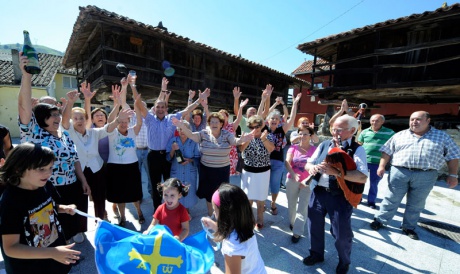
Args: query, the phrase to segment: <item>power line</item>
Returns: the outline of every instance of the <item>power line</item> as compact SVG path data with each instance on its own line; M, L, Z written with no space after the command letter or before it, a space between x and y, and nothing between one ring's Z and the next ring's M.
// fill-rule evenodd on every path
M340 18L367 0L362 0L356 4L341 14L322 26L317 29L305 37L284 49L265 59L260 62L264 62L274 57L295 46L314 34L332 23L333 22Z

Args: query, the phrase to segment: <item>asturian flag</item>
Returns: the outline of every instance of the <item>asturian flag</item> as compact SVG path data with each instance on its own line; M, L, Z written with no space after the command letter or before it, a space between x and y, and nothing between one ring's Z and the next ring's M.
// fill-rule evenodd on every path
M194 235L187 237L182 243L174 238L169 228L161 225L156 226L146 235L117 226L111 224L105 221L99 221L95 237L95 258L98 271L103 274L116 273L144 274L167 273L205 273L209 271L214 262L214 251L206 238L206 233L202 231Z

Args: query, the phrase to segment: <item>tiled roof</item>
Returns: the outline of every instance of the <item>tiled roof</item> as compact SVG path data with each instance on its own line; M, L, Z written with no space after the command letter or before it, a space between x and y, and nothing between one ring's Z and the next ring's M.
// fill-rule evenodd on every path
M56 72L67 74L76 75L76 69L65 69L62 65L62 56L39 53L39 63L42 70L39 75L33 75L32 80L32 86L39 87L44 87L48 86L53 79ZM2 58L0 60L0 85L15 85L14 80L14 76L12 58L11 54L7 55L9 54L2 54Z
M456 14L460 13L460 2L449 6L439 8L434 11L427 11L423 13L419 14L414 14L396 19L392 19L382 22L371 25L368 25L361 28L352 29L352 30L333 35L332 35L309 42L298 45L297 49L305 52L313 48L329 42L333 42L334 40L351 38L357 35L362 35L366 33L375 31L376 29L390 27L410 23L414 21L440 17L441 16L446 16L450 14Z
M306 61L305 61L296 69L290 74L295 75L310 73L313 71L313 60L308 60ZM317 60L317 65L320 64L326 64L327 62L326 60L319 58ZM316 69L325 70L329 70L329 66L325 66L321 67L317 67ZM333 70L335 67L335 65L333 65L332 68Z
M80 7L80 13L74 26L72 34L69 41L68 47L65 53L63 62L66 67L74 66L75 60L74 52L79 51L80 41L82 43L80 35L87 30L85 30L86 24L92 21L99 22L100 19L92 16L106 17L104 18L113 24L117 24L125 26L140 28L148 31L153 35L168 38L183 43L185 43L189 46L198 48L201 50L207 50L243 63L258 67L261 69L267 70L278 73L292 80L304 82L306 81L291 76L281 72L246 59L223 51L201 43L193 41L189 38L173 33L161 28L140 22L107 10L91 5L84 7Z

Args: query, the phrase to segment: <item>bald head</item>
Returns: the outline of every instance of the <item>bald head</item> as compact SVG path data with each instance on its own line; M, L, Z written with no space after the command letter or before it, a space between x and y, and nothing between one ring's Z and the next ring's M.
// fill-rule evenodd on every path
M375 132L379 131L384 123L385 119L383 115L379 114L375 114L371 116L370 121L371 129Z

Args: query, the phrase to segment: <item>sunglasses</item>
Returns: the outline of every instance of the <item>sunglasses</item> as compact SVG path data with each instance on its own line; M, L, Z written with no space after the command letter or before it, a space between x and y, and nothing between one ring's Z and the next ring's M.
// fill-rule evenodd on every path
M257 129L261 128L261 125L257 125L255 126L250 126L247 128L252 129Z

